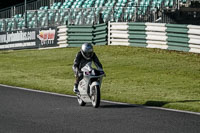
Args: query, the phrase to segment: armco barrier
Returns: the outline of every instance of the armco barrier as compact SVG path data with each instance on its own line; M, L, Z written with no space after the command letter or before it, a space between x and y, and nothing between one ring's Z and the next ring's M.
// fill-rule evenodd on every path
M108 26L108 44L111 45L116 45L135 46L139 47L156 48L172 50L190 52L200 53L200 26L175 24L155 23L109 23Z

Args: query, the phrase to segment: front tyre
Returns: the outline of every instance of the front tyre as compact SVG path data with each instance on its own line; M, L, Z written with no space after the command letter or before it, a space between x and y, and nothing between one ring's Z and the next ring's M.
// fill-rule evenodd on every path
M92 89L92 97L91 95L92 104L94 108L98 108L100 104L100 87L97 85L95 85Z
M77 99L80 106L85 106L87 104L78 96L77 95Z

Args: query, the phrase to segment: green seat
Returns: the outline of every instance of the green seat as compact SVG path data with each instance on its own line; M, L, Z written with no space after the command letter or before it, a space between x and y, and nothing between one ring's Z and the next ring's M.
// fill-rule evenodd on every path
M61 18L59 14L60 13L56 13L55 18L55 22L59 22Z
M59 9L59 6L55 6L54 9L57 10Z
M0 22L0 31L3 31L3 22Z
M182 0L183 3L186 3L188 1L186 0Z
M49 13L49 15L48 20L52 20L54 17L54 13Z
M36 27L36 22L34 21L29 22L30 25L28 26L31 28L36 28L37 26Z
M64 18L64 22L68 21L68 18L70 17L66 16Z
M16 18L22 18L22 14L17 14L13 17Z
M32 18L34 14L32 13L27 12L27 16L28 18Z
M174 4L173 0L170 0L169 5L170 8L172 8Z
M44 10L47 10L48 8L48 6L46 6L45 5Z
M33 22L31 21L29 22L28 23L28 28L32 28L33 24Z
M41 26L47 26L47 17L44 16L42 19L41 24Z
M67 0L66 2L64 2L62 6L66 6L68 4Z
M17 25L18 29L22 29L23 21L19 21Z
M52 7L53 6L57 6L57 3L53 3Z
M155 0L151 2L153 3L151 5L154 9L156 6L157 0L156 2Z
M167 0L164 2L164 6L166 7L169 7L169 1Z
M7 31L11 31L12 26L12 22L8 22L7 25Z
M61 2L59 2L58 1L57 6L61 6Z
M38 9L40 10L44 10L44 8L46 7L42 6Z

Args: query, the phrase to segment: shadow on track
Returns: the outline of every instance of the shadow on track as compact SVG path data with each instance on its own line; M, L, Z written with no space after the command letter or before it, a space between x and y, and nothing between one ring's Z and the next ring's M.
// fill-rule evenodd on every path
M138 106L131 105L127 105L115 104L111 104L109 105L100 105L100 108L134 108Z
M167 104L172 103L180 103L193 102L200 102L200 100L184 100L180 101L171 102L167 101L148 101L143 105L148 106L152 106L161 107Z
M194 102L200 102L200 100L184 100L180 101L171 102L165 101L147 101L145 104L141 105L136 106L138 105L130 105L116 104L106 104L100 105L100 108L133 108L143 106L149 106L162 107L167 104L172 103L179 103Z

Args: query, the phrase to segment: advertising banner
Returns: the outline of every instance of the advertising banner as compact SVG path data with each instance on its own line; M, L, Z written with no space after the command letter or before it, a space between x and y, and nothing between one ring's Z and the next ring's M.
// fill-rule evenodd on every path
M23 29L25 30L20 30L5 32L1 32L0 35L0 49L14 49L29 48L33 48L37 47L36 40L36 33L35 29Z
M0 50L5 49L18 49L35 48L52 47L58 46L57 43L57 31L56 27L50 27L46 28L36 28L19 30L6 32L0 32Z
M38 30L37 35L37 43L39 47L53 47L58 46L57 43L57 28L55 27L49 27L47 28L42 28Z

